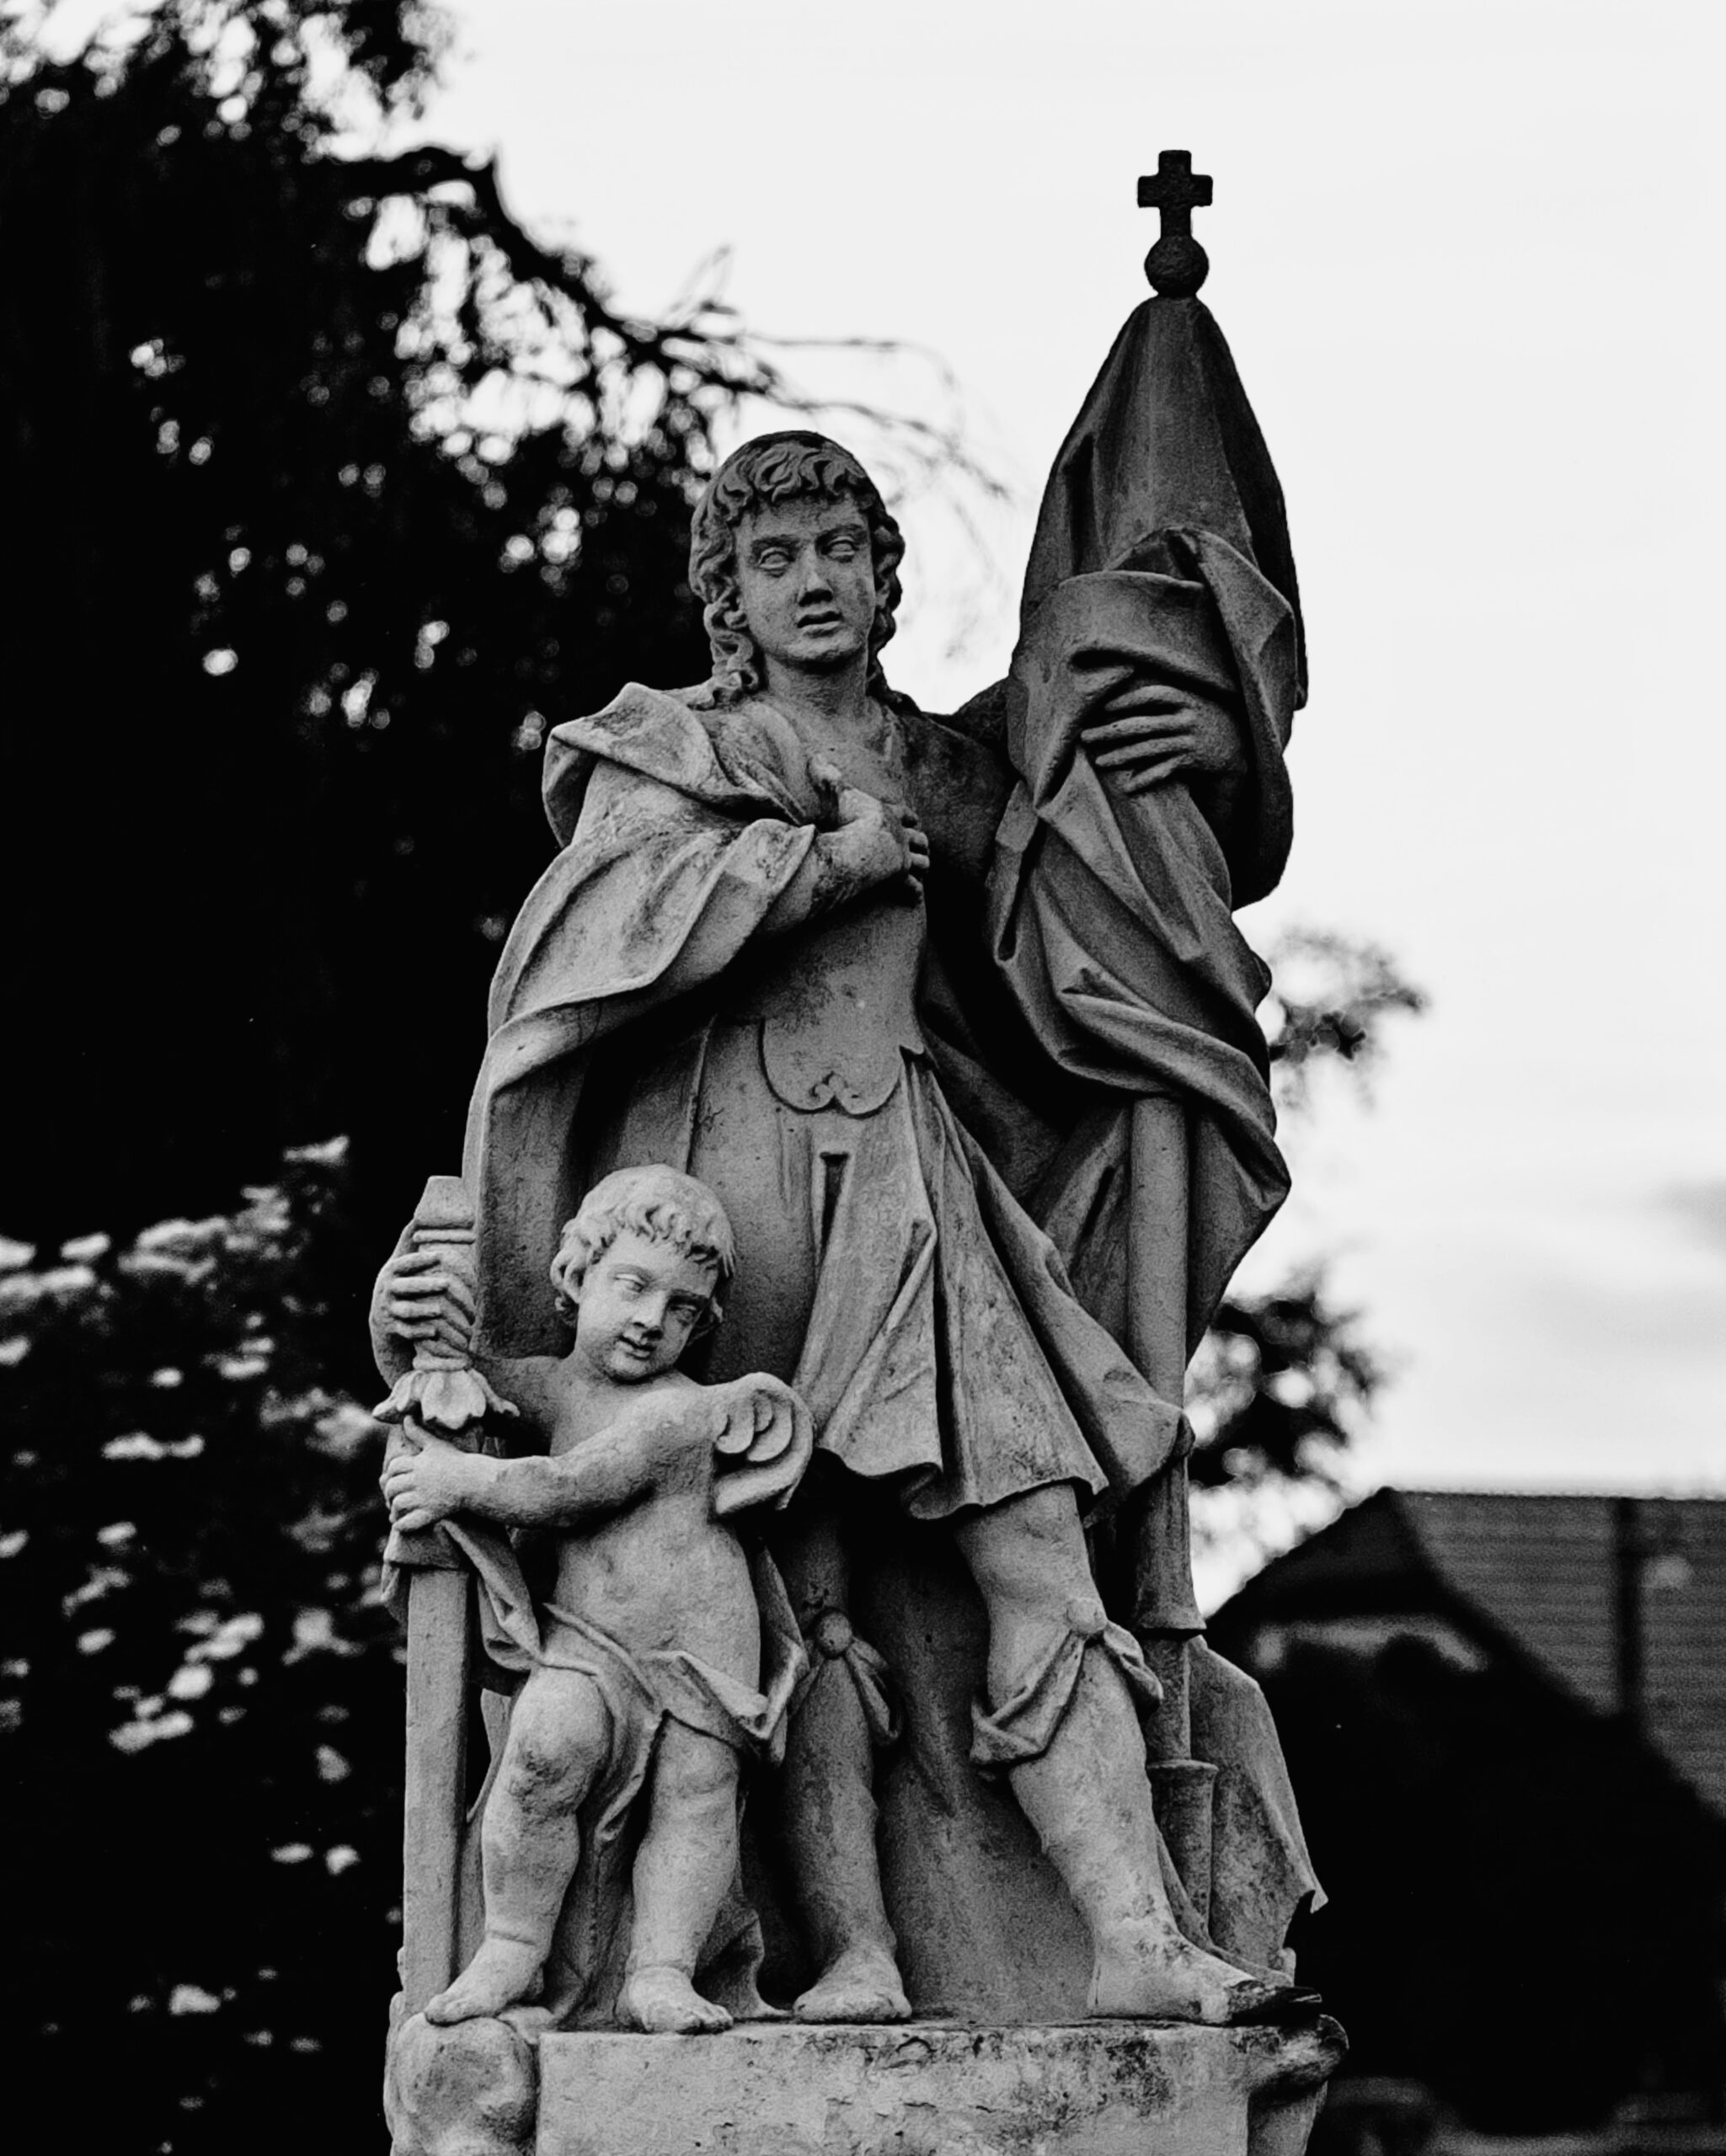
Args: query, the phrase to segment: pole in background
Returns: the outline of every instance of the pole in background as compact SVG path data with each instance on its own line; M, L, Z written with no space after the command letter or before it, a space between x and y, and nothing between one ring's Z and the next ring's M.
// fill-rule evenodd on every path
M1183 1883L1200 1916L1208 1919L1210 1892L1213 1797L1216 1769L1191 1756L1189 1641L1204 1630L1192 1582L1188 1470L1185 1446L1136 1500L1123 1525L1124 1596L1130 1623L1163 1687L1162 1704L1147 1722L1147 1758L1160 1828ZM1184 1407L1189 1356L1188 1269L1189 1187L1188 1110L1179 1097L1153 1096L1136 1100L1131 1111L1127 1247L1127 1350L1159 1396ZM1191 211L1212 203L1213 180L1192 172L1189 152L1161 151L1157 174L1138 179L1137 204L1159 210L1161 235L1146 259L1145 270L1161 302L1192 299L1208 275L1208 257L1191 232Z
M472 1588L464 1561L441 1527L419 1534L390 1533L384 1563L405 1575L407 1643L402 1977L404 2017L419 2012L457 1973L459 1856L467 1800L468 1673L473 1622ZM443 1340L416 1342L412 1369L398 1380L378 1415L399 1428L398 1442L418 1447L431 1432L467 1450L478 1449L488 1412L513 1412L473 1367L468 1353ZM457 1177L430 1177L413 1219L413 1246L437 1250L446 1270L473 1285L475 1219L466 1187Z

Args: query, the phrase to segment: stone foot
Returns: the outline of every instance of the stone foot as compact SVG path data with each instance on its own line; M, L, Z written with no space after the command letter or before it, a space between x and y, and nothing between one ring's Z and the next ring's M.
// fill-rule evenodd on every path
M891 1955L879 1949L858 1948L841 1954L815 1983L796 2000L794 2011L798 2020L815 2023L884 2023L909 2020L911 2009Z
M686 1972L663 1965L635 1970L627 1977L619 1996L619 2012L626 2024L647 2033L702 2033L720 2031L732 2025L732 2015L723 2007L700 1996Z
M1098 1948L1093 1982L1090 2012L1098 2018L1144 2019L1221 2025L1298 2017L1317 2009L1316 1994L1298 1992L1285 1979L1253 1977L1186 1940L1170 1926L1134 1923L1121 1927Z
M770 2004L760 1993L757 1979L763 1953L759 1923L752 1915L745 1927L721 1953L698 1968L706 1997L727 2009L735 2023L789 2020L788 2009Z
M542 1961L540 1949L517 1940L488 1936L466 1972L425 2006L425 2019L433 2025L446 2025L473 2019L500 2015L506 2008L521 2004L537 1991Z

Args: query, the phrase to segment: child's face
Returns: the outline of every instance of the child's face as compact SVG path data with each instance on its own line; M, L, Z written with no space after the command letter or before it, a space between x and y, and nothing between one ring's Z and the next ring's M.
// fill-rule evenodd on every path
M716 1268L682 1253L672 1244L625 1230L588 1269L577 1296L575 1350L593 1373L615 1383L634 1384L662 1374L675 1366L709 1307L716 1282Z

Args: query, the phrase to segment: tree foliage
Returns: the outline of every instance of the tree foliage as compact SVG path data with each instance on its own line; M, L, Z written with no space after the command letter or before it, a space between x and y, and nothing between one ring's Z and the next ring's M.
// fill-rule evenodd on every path
M1426 995L1405 978L1391 956L1377 945L1355 943L1330 931L1304 927L1290 929L1278 939L1272 954L1273 988L1259 1015L1267 1029L1278 1106L1285 1115L1306 1110L1315 1071L1340 1063L1362 1083L1369 1080L1382 1054L1384 1022L1397 1014L1416 1016L1426 1008Z
M1335 1485L1337 1465L1384 1380L1384 1364L1365 1339L1359 1314L1337 1305L1323 1266L1311 1266L1267 1293L1231 1293L1221 1305L1190 1374L1189 1402L1198 1441L1189 1465L1194 1485L1201 1490L1312 1481ZM1273 988L1264 1010L1279 1110L1296 1123L1311 1111L1317 1073L1339 1065L1364 1086L1382 1057L1387 1021L1421 1012L1426 1001L1383 950L1312 928L1285 931L1272 950Z
M4 1430L0 1780L6 1790L17 2030L68 2145L168 2153L298 2145L314 2119L332 2151L378 2147L377 2031L392 1986L400 1880L400 1681L393 1624L377 1604L379 1432L359 1401L329 1385L345 1317L330 1306L331 1248L345 1241L340 1147L301 1150L234 1214L162 1222L122 1246L94 1235L38 1266L25 1246L0 1246L0 1428Z
M42 1049L8 1060L8 1114L34 1140L8 1175L8 1225L33 1235L216 1202L286 1145L334 1128L353 1134L365 1208L396 1217L430 1165L454 1160L496 944L550 849L537 796L538 746L548 724L606 702L627 677L665 685L700 673L706 648L685 584L689 510L716 410L739 389L773 386L722 318L632 323L611 311L590 263L537 246L503 208L494 173L436 147L358 153L424 84L432 51L425 11L379 0L323 8L287 0L189 0L156 13L131 45L55 65L13 46L0 94L0 202L17 301L0 329L0 480L13 545L5 766L16 1001Z

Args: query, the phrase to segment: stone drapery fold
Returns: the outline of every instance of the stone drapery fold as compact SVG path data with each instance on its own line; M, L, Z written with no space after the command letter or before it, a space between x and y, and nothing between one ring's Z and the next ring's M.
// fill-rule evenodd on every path
M1270 976L1234 925L1233 910L1273 889L1288 856L1292 817L1284 750L1304 691L1301 630L1280 492L1219 331L1200 302L1144 304L1125 327L1056 462L1039 516L1005 707L1006 751L1018 782L1002 820L987 899L993 961L1030 1030L1090 1102L1032 1197L1030 1208L1064 1254L1082 1299L1121 1337L1125 1329L1125 1193L1128 1125L1133 1097L1172 1095L1189 1107L1189 1335L1195 1347L1235 1267L1285 1196L1289 1181L1275 1141L1266 1044L1255 1016ZM1178 778L1127 796L1100 777L1080 739L1119 691L1146 680L1167 686L1193 709L1226 722L1241 767L1226 776Z

